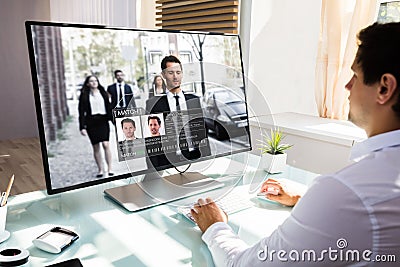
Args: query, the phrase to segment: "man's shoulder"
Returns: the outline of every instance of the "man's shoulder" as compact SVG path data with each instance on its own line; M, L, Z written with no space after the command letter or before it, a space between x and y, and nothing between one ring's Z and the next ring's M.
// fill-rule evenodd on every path
M167 96L165 95L159 95L161 96L156 96L150 97L147 101L146 99L146 104L149 103L149 104L153 103L153 104L161 102L166 100L167 98Z
M187 108L190 109L196 109L201 108L201 104L200 97L196 95L193 93L185 93L185 100L187 104Z
M198 96L193 93L188 93L184 92L184 95L186 99L199 99L199 96Z
M114 83L108 86L107 87L107 91L109 91L116 87L116 84Z
M166 108L168 108L168 104L167 97L166 95L163 95L159 96L154 96L150 98L146 101L146 108L147 112L151 113L156 112L165 111Z

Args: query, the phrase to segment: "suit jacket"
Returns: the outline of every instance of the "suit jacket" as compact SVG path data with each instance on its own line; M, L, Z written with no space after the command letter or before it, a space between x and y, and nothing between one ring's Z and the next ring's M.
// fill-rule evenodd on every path
M127 84L125 82L124 87L124 95L126 107L130 107L134 108L137 106L133 97L133 93L131 87ZM114 108L118 106L119 107L118 101L118 97L117 84L115 83L107 87L107 91L111 96L111 107Z
M167 95L162 95L160 96L154 96L147 100L146 103L146 111L148 114L166 112L170 112L170 107L169 107ZM200 99L196 95L190 94L184 94L186 102L187 108L188 110L193 109L201 109Z
M80 96L78 105L79 121L79 129L82 130L82 129L86 129L88 121L89 120L91 115L92 115L91 111L91 107L89 97L90 91L83 91ZM111 106L108 97L107 93L103 90L99 90L104 100L104 103L106 111L107 118L110 120L112 119Z
M170 111L167 95L162 95L160 96L155 96L151 98L146 101L146 113L149 114L160 113L164 113L164 122ZM180 162L181 160L175 157L176 152L172 152L174 153L163 154L153 156L149 156L148 166L157 168L159 166L165 166L171 164L171 160L173 161ZM201 152L197 144L191 152L187 149L181 149L182 154L185 158L190 160L194 159L198 159L202 155L210 155L210 149L208 145ZM201 109L200 98L193 94L184 94L188 111L195 109ZM203 118L195 118L198 120L200 119L201 123L205 123ZM207 136L206 130L205 130L203 138L206 138ZM158 146L162 147L161 142Z

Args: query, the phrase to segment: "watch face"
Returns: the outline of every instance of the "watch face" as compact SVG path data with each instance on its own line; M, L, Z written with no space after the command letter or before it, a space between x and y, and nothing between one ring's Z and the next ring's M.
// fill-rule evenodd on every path
M39 239L46 243L47 243L53 246L61 249L67 245L71 243L71 242L74 237L70 235L64 233L58 232L48 232L48 233L38 238Z
M6 248L0 251L0 266L19 266L27 262L28 262L29 255L29 251L21 248L15 247L9 247L11 248Z

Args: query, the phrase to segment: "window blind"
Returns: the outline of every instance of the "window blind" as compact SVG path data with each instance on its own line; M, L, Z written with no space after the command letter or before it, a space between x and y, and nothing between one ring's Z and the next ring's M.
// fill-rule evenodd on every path
M204 31L211 32L233 33L238 34L238 24L239 2L238 0L156 0L156 26L164 29L179 30Z

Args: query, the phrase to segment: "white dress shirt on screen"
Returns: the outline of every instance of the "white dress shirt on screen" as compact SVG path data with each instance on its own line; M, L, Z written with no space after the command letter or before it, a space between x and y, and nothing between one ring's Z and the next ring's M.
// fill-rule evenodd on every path
M125 83L123 82L119 83L116 83L118 99L117 97L117 106L120 107L124 107L126 106L125 99Z
M96 93L90 93L89 98L91 110L91 114L94 115L98 114L103 115L107 114L106 113L106 110L103 97L99 91L94 92Z
M166 93L170 111L177 111L176 105L175 94L174 94L167 90ZM177 94L179 97L179 105L181 110L187 110L187 107L185 97L183 92L182 90Z

